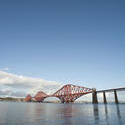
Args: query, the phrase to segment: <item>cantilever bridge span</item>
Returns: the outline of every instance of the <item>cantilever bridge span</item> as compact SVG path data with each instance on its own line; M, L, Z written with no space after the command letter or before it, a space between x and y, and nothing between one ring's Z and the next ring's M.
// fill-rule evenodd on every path
M68 85L65 85L60 89L51 95L47 95L47 94L41 91L40 91L33 97L30 96L32 95L27 95L25 99L25 101L29 102L29 101L33 100L39 102L43 102L45 98L50 97L55 97L59 98L62 103L71 103L73 102L78 98L86 94L91 93L92 93L92 102L93 104L97 104L98 102L97 94L99 93L103 93L103 100L105 105L107 103L106 94L108 92L114 92L114 96L115 102L117 105L119 102L117 94L117 91L125 91L125 87L112 89L102 90L96 91L96 89L92 89L84 87L74 85L70 84L66 84Z
M69 103L73 102L78 98L86 94L94 92L93 91L93 89L88 88L74 85L70 84L66 84L68 85L65 85L60 89L51 95L47 95L47 94L41 91L38 92L33 98L34 100L39 102L43 102L45 98L50 97L56 97L60 99L61 103ZM27 101L31 101L32 97L30 95L26 95L28 96L24 99Z

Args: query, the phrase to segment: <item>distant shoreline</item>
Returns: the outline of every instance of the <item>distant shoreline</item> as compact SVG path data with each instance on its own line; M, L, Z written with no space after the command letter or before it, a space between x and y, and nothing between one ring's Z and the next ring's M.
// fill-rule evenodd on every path
M14 101L19 102L25 102L24 98L20 98L8 97L0 97L0 101L12 101L16 102Z
M0 97L0 101L3 102L1 101L12 102L26 102L25 99L26 98L21 98L7 97ZM61 103L58 101L47 101L41 102L33 101L31 101L29 102L28 103L32 102L31 103L33 102L34 103ZM81 101L77 102L79 101L75 102L75 103L84 104L92 104L92 102ZM116 104L114 102L110 102L107 104ZM125 104L125 102L121 102L118 104ZM101 104L105 104L102 102L98 103Z

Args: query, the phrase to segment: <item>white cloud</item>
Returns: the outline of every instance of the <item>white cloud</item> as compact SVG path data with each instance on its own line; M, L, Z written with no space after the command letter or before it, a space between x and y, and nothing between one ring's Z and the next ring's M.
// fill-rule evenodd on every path
M10 73L4 71L0 71L0 95L11 96L24 96L28 93L32 94L32 95L36 94L37 91L41 90L48 94L52 93L58 90L58 89L63 85L55 81L49 81L39 78L26 77L21 75L18 75Z
M8 71L9 69L10 68L6 67L1 70L5 71Z

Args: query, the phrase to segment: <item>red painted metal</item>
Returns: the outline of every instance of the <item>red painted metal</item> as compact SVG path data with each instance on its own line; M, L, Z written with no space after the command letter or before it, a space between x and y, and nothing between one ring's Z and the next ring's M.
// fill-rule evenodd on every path
M83 87L77 86L70 84L64 86L63 87L53 94L53 96L54 96L60 99L62 103L68 103L73 102L78 98L83 95L90 93L93 91L92 89Z
M45 98L50 97L56 97L60 99L62 103L69 103L73 102L78 98L83 95L90 93L94 92L93 91L92 89L84 87L74 85L70 84L66 84L68 85L65 85L60 89L58 91L51 95L47 95L47 94L41 91L40 91L35 95L34 99L39 102L42 102Z
M26 102L30 102L32 98L30 94L28 94L25 99Z
M45 93L41 91L40 91L35 95L34 99L39 102L42 102L48 95Z

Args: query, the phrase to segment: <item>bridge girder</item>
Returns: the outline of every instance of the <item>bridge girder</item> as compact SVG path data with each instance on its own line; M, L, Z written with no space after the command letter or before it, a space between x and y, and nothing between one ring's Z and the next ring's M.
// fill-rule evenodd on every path
M41 91L38 92L34 97L35 100L39 102L42 102L45 98L50 97L56 97L60 99L61 103L71 103L75 101L75 100L83 95L87 94L92 92L93 90L89 88L78 86L70 84L66 84L68 85L65 85L60 89L58 91L51 95L47 95L47 94Z

